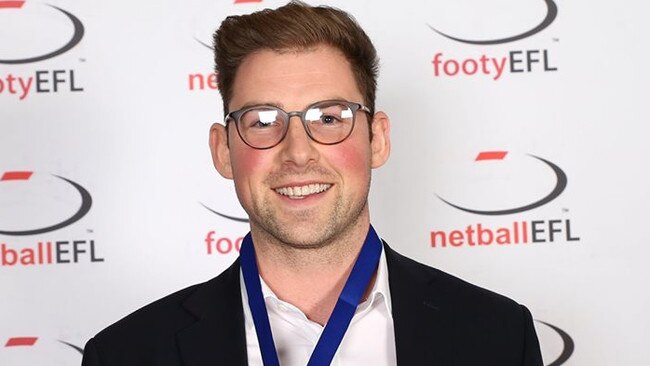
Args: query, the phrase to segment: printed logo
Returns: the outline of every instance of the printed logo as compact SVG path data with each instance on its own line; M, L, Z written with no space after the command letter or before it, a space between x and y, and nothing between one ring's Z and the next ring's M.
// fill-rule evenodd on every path
M441 200L449 205L465 212L483 215L505 215L527 211L541 206L550 202L559 196L564 190L567 184L567 177L563 170L555 164L545 159L532 155L527 155L545 164L555 173L556 183L552 191L547 195L538 200L524 206L507 209L495 210L480 210L463 207L452 203L439 196L438 196ZM477 162L481 162L493 160L502 160L507 156L508 152L504 151L489 151L479 153L475 160Z
M557 71L557 67L553 66L549 60L549 50L544 49L542 50L517 50L509 51L507 56L500 55L496 56L486 55L485 53L460 59L445 56L444 52L437 52L432 60L434 77L476 76L486 76L495 81L500 80L505 74L524 73L528 73L541 70L544 72Z
M490 40L470 40L452 36L437 29L430 25L428 25L430 29L442 36L451 40L463 43L475 45L492 45L508 43L523 39L539 33L550 25L556 18L558 11L557 5L551 0L544 0L547 7L547 12L545 17L540 24L525 32L512 36L503 38Z
M470 51L470 54L462 56L456 54L462 50L458 48L453 52L436 51L431 62L433 66L433 77L438 78L473 77L487 77L495 81L501 80L507 75L511 75L538 72L555 72L559 70L552 57L552 50L547 48L519 49L510 50L501 54L492 54L487 49L475 51ZM430 24L426 25L436 34L452 41L473 46L490 46L506 44L525 39L537 34L548 28L556 19L558 12L558 6L551 0L544 0L546 7L546 14L543 20L531 29L511 36L480 40L453 35ZM557 37L553 39L554 43L558 41Z
M11 37L0 39L3 51L0 52L0 64L13 65L36 63L54 58L69 51L79 44L84 35L84 27L81 21L73 14L67 10L51 5L34 2L0 0L0 22L3 28L7 28L7 23L12 25ZM29 74L20 75L12 72L0 75L0 96L17 97L21 102L31 95L58 93L66 91L73 92L81 92L85 89L80 86L75 69L38 69ZM23 40L25 34L30 34L34 31L30 27L36 25L47 28L48 35L54 33L56 38L58 25L70 25L73 30L69 40L67 35L55 44L50 44L49 37L33 37ZM25 53L20 55L6 55L6 49ZM41 13L50 15L44 17Z
M74 15L68 11L53 5L46 4L45 6L55 10L54 15L58 12L60 16L67 18L72 24L74 28L74 33L70 39L60 47L44 54L36 55L29 57L13 59L6 59L0 55L0 64L20 64L31 63L46 60L60 55L74 48L82 39L84 35L84 27L81 21ZM0 11L16 11L22 9L26 1L0 1ZM15 16L19 16L19 11Z
M453 178L462 186L464 181L473 183L470 187L462 189L465 202L459 203L440 194L435 194L441 201L457 210L475 215L498 217L528 212L550 203L559 197L566 189L568 182L567 174L556 164L547 159L530 154L519 156L515 159L519 164L512 163L517 169L513 170L509 168L507 151L485 151L478 154L471 165L463 164L461 170L466 171L479 170L482 174L461 173L461 178ZM480 222L473 222L464 227L448 230L431 230L430 235L431 248L505 246L534 243L571 242L581 241L573 230L571 218L561 217L533 220L515 220L500 224ZM517 177L534 175L540 177L530 181L543 185L538 182L552 181L551 187L544 193L540 187L530 190L525 186L516 186ZM523 195L525 202L517 204L511 202L509 207L494 207L502 201L521 200ZM480 201L481 209L472 205L470 201ZM455 188L457 201L462 199ZM476 189L476 185L482 185L481 189ZM524 198L530 195L534 198Z
M97 246L93 239L86 238L64 239L54 239L50 237L31 239L26 243L18 238L51 233L69 227L79 221L91 210L92 198L88 190L75 181L58 175L35 174L31 171L7 171L0 176L0 220L3 225L0 229L0 266L7 267L78 263L86 261L92 263L105 261L97 253ZM80 201L77 208L73 209L71 214L66 215L61 213L74 201ZM11 237L11 242L3 240L2 236Z
M20 336L18 337L11 337L6 340L0 349L0 354L7 365L13 365L22 364L29 365L64 364L74 365L79 363L83 354L83 349L79 346L63 340L55 340L46 338L31 336Z
M567 332L556 326L546 322L539 320L534 320L539 324L543 324L545 328L552 331L555 335L560 337L562 342L562 346L556 359L551 362L546 365L548 366L559 366L565 364L572 355L574 351L575 347L574 342L572 338ZM544 340L547 333L545 329L541 329L539 336L542 341L540 345L544 346L546 344L543 340Z
M0 227L0 235L20 236L42 234L60 229L70 225L78 221L88 213L92 205L92 198L89 192L81 185L69 179L56 175L51 175L54 177L72 186L79 194L81 198L81 204L78 210L70 217L60 222L50 225L44 227L34 228L26 230L9 230ZM11 171L9 172L5 172L0 178L0 184L5 184L8 182L28 182L34 173L30 171Z

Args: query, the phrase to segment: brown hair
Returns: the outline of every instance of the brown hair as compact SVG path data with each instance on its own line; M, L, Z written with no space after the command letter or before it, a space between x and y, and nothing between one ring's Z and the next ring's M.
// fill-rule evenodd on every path
M341 10L325 6L313 7L298 1L293 1L277 9L267 9L246 15L227 17L214 35L215 67L218 82L224 105L224 113L228 113L228 105L232 97L233 84L238 68L245 57L259 50L268 49L279 52L306 50L323 44L338 48L350 63L359 89L364 97L364 102L374 114L378 60L375 48L369 38L352 16Z

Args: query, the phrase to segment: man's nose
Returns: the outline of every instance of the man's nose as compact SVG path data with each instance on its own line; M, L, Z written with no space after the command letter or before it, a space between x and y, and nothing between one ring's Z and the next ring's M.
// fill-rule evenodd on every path
M310 163L318 160L318 151L315 146L316 142L310 138L299 116L291 116L288 122L287 133L284 139L281 143L282 153L282 157L285 162L293 164L297 166L304 166Z

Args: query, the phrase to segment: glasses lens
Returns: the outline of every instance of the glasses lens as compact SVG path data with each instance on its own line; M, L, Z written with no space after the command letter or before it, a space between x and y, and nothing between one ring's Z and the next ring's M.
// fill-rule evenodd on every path
M312 137L318 142L326 144L334 144L342 141L350 135L354 124L354 115L356 110L349 105L338 102L324 102L313 106L305 112L304 116L307 128Z
M279 110L268 107L263 108L258 108L247 111L240 117L239 124L239 129L243 139L250 145L259 148L264 148L272 146L279 142L282 137L286 122L282 114Z

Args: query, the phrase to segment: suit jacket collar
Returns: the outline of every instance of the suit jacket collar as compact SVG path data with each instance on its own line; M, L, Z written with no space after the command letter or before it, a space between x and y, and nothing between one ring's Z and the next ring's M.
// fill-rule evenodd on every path
M384 248L387 262L394 323L397 360L399 365L431 364L440 365L451 364L452 309L444 301L444 297L437 288L437 280L434 272L428 271L426 267L400 255L384 243ZM204 284L183 303L184 308L197 319L195 323L179 332L177 338L179 347L183 360L187 366L247 365L246 339L240 283L240 264L238 258L229 268L220 275Z
M398 365L447 365L452 363L451 351L452 327L452 310L444 301L444 296L438 288L436 275L424 266L398 254L385 244L386 257L389 273L389 285L392 299L397 361Z
M185 301L183 305L187 311L196 317L197 321L177 334L177 340L184 364L188 366L247 365L246 338L239 277L239 258L227 270L217 277L207 282Z

